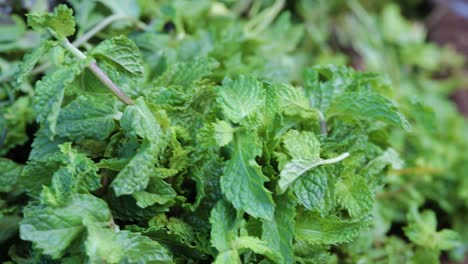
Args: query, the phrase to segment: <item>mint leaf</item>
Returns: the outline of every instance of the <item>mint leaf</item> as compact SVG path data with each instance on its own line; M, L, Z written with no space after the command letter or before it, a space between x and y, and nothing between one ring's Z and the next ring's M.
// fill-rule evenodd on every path
M263 89L262 83L251 77L244 76L240 76L234 80L230 79L225 79L222 86L218 88L219 90L217 99L222 108L225 115L228 119L235 123L239 123L259 110L264 104L265 97Z
M369 213L373 206L374 199L369 187L364 178L356 175L352 175L347 177L342 181L338 182L335 187L336 191L337 199L338 203L348 210L351 217L358 218L366 215Z
M263 220L262 229L262 238L275 252L279 253L282 259L276 263L294 263L294 250L293 246L294 232L294 220L296 213L295 204L289 195L285 194L284 195L275 197L276 208L274 216L272 220Z
M296 219L295 229L296 231L296 239L307 242L312 245L319 244L337 244L351 241L354 238L360 234L360 232L368 228L370 221L366 219L355 221L356 222L342 220L334 216L321 217L316 213L310 213L302 212Z
M284 193L286 190L295 180L308 171L320 165L335 163L340 161L347 157L350 153L344 153L337 157L329 159L320 159L320 144L312 132L304 132L300 133L294 129L284 135L283 142L288 152L292 158L291 162L286 163L280 174L280 179L278 182L278 189L280 193Z
M18 164L11 160L4 158L0 158L0 192L10 192L13 188L22 172L22 165Z
M255 161L255 157L261 155L261 149L256 138L251 134L238 134L232 143L233 147L233 151L231 159L227 161L221 181L221 188L228 201L230 201L237 210L242 210L255 217L259 217L265 219L272 219L274 212L274 203L270 192L264 187L264 183L268 178L264 176L259 166Z
M292 189L299 203L303 205L307 209L311 210L318 206L322 201L324 199L325 193L328 187L327 174L322 168L318 168L311 171L307 172L301 177L298 178L292 185Z
M80 71L78 67L64 67L49 75L46 75L42 80L37 82L36 87L36 93L34 97L34 109L37 115L36 120L51 132L48 138L52 139L56 133L56 128L61 106L64 96L65 88L71 84Z
M410 240L418 245L434 250L445 250L452 249L460 245L460 235L453 230L445 229L437 231L437 221L434 211L426 210L420 213L414 205L410 210L407 216L408 220L408 225L403 229L406 235Z
M104 41L102 42L92 50L91 55L94 57L104 59L123 73L127 74L130 78L135 79L142 77L144 72L143 65L142 57L137 47L130 39L123 35L121 35Z
M69 36L73 35L75 32L75 21L73 15L73 10L69 8L65 5L62 4L57 6L52 14L44 13L46 14L35 13L31 13L27 15L28 20L28 24L33 28L38 31L44 31L48 30L58 39L62 39Z
M16 75L16 80L19 84L23 83L26 78L40 59L53 45L53 43L49 41L42 41L40 46L35 49L30 53L26 54L21 62L18 66L18 69Z
M116 108L114 100L109 100L104 98L85 96L79 96L73 101L61 110L58 118L56 132L59 136L78 140L86 138L98 140L103 140L109 136L116 128L114 119L119 118L119 113Z
M89 194L77 194L72 197L69 203L62 207L55 208L51 207L46 207L38 205L26 207L24 210L24 218L20 224L20 239L32 241L37 248L43 250L44 254L50 255L54 258L61 257L74 240L82 234L85 230L83 222L83 217L88 217L96 222L105 223L110 219L110 212L105 202Z
M327 112L327 117L336 116L345 116L360 119L384 121L389 124L399 126L407 130L411 128L410 124L404 116L399 112L397 107L389 100L375 93L357 92L348 92L350 93L345 93L337 97L332 103L329 110Z

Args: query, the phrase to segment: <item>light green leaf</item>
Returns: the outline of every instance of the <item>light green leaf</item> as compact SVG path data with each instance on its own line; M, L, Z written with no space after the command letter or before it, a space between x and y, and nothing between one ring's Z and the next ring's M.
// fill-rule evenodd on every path
M87 230L87 237L84 243L85 249L90 263L120 263L124 256L125 250L116 238L116 234L108 228L104 228L95 223L91 221L85 222Z
M56 130L59 136L78 140L88 138L88 139L103 140L109 136L115 128L115 124L114 119L117 118L119 113L115 106L115 102L113 99L107 100L103 98L94 96L80 96L61 110L58 118L58 122Z
M274 84L272 88L276 92L279 107L279 111L287 115L296 116L300 116L304 118L310 118L317 117L317 113L310 106L309 100L306 97L304 92L301 88L297 88L289 85L283 84Z
M104 223L109 221L111 215L106 203L102 200L88 194L76 194L66 206L57 208L38 206L29 206L24 209L24 218L20 224L20 239L32 241L36 247L42 250L44 254L51 255L54 259L62 256L65 251L74 240L84 232L83 220L85 216L96 222Z
M234 206L238 210L242 210L255 217L259 217L265 219L272 219L274 211L274 203L270 192L264 186L264 182L269 179L263 175L260 167L255 161L255 157L261 155L261 147L258 141L252 133L243 133L237 135L233 143L233 152L230 160L226 164L223 175L220 182L222 191L226 197Z
M336 163L344 159L349 156L349 153L344 153L334 158L328 159L320 159L320 145L314 134L312 132L304 131L300 133L294 129L284 135L283 142L288 152L292 158L291 162L286 163L280 174L280 178L278 182L278 187L279 193L284 193L289 186L298 178L310 170L320 165Z
M34 29L38 31L44 31L48 30L58 39L62 39L69 36L73 35L75 32L75 21L73 15L73 10L65 5L61 4L55 8L53 13L35 13L27 14L28 24Z
M231 142L233 138L234 129L231 125L230 123L221 120L213 124L214 128L214 134L216 142L220 147L225 146Z
M145 140L137 153L117 176L113 182L112 181L112 186L117 196L133 194L134 192L143 191L147 186L151 175L155 169L155 165L158 159L157 154L157 147L151 143L149 141Z
M163 179L152 177L149 181L148 186L145 191L139 191L132 194L136 201L137 201L137 205L143 208L150 206L156 203L160 204L164 204L174 200L177 194L170 184L166 183Z
M407 216L408 225L403 228L406 236L414 243L423 247L429 248L433 250L447 250L452 249L460 245L461 242L459 234L453 230L445 229L437 231L437 220L434 211L426 210L420 213L415 206L412 206Z
M298 202L303 205L306 209L312 210L322 201L328 186L327 175L325 171L321 168L318 168L311 171L306 172L303 176L298 178L292 185L292 189L297 198Z
M167 249L163 247L160 243L138 233L133 233L126 231L121 231L117 233L117 239L121 242L124 249L124 252L126 263L139 263L162 264L169 264L173 263L172 257Z
M304 212L296 216L296 223L295 227L296 233L296 239L306 242L313 245L318 244L337 244L351 241L351 240L359 235L363 230L367 229L370 223L370 220L364 219L354 222L342 220L334 216L320 217L318 213Z
M36 118L38 122L47 128L51 133L48 138L52 139L56 131L56 126L66 86L73 82L73 81L80 71L78 67L63 67L52 73L47 75L41 80L37 82L36 86L33 106L37 116Z
M59 151L59 145L65 142L65 139L58 137L54 137L53 141L49 139L48 132L46 128L40 128L36 133L32 145L32 149L29 155L29 160L46 160L50 155L55 153Z
M234 250L228 250L218 254L214 262L212 263L217 264L240 264L242 263L239 256L238 252Z
M294 220L296 212L295 207L296 205L291 196L284 194L284 195L275 197L275 201L276 205L274 217L272 220L263 220L262 231L263 229L262 240L266 241L268 245L282 256L282 260L277 261L277 263L289 264L294 263L294 250L293 246L294 230Z
M346 92L334 99L326 116L329 118L333 116L344 116L355 119L377 120L393 125L399 126L407 130L412 129L407 119L401 114L396 106L389 100L375 93L367 92Z
M223 200L220 200L212 210L210 218L211 230L211 242L212 246L216 248L220 253L225 252L230 250L232 246L231 244L234 240L236 236L239 225L238 221L236 218L236 212L233 207Z
M138 191L143 191L147 186L149 181L150 175L155 172L155 166L158 160L158 156L164 144L164 135L159 124L142 98L138 98L134 105L127 106L122 117L121 122L122 128L130 133L135 133L144 139L137 153L117 176L112 185L117 196L127 194L131 194Z
M19 84L23 83L25 79L40 59L53 45L54 44L50 41L42 41L39 47L35 48L31 53L26 54L21 62L18 66L18 69L16 75L16 80Z
M185 90L196 82L211 74L213 69L218 68L218 63L214 60L210 58L203 57L199 57L189 61L185 61L179 62L173 65L159 77L156 81L156 86L162 86L166 87L172 85L182 86Z
M157 145L160 145L162 141L162 130L158 122L153 114L147 105L144 99L140 97L135 101L135 105L127 106L125 110L121 119L121 125L124 130L128 133L135 133L142 138L147 140Z
M92 222L86 223L88 234L85 244L86 252L91 263L151 263L158 264L173 263L172 258L167 250L157 242L138 233L133 233L126 231L120 231L114 232L107 228L103 228L95 223Z
M104 41L102 42L92 50L91 55L97 58L101 58L107 61L113 65L120 70L126 72L131 79L136 79L142 77L144 72L142 56L136 45L130 39L123 35L121 35Z
M69 198L76 193L87 193L95 190L100 187L100 176L97 174L98 168L93 161L81 153L72 148L70 143L66 143L59 146L62 155L56 155L56 159L60 159L65 166L60 168L53 174L50 188L46 187L41 195L43 204L49 204L54 206L58 206L67 202Z
M340 205L347 209L351 217L358 218L367 215L370 211L372 209L374 200L373 195L371 191L364 178L356 175L352 175L344 179L344 180L337 182L335 187L336 191L337 200Z
M264 106L265 100L265 95L263 90L262 83L252 77L242 76L242 75L233 80L229 79L225 79L222 86L219 89L217 101L221 106L226 117L235 123L239 123L247 117L252 115Z
M270 248L266 242L256 237L248 236L243 236L239 237L236 237L233 243L235 248L240 252L244 250L252 250L254 253L259 254L266 256L270 259L275 261L277 263L283 263L283 258L278 251L277 253L273 248Z

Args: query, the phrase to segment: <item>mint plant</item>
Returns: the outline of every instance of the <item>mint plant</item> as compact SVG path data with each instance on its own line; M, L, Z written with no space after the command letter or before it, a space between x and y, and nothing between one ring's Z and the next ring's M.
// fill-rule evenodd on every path
M58 5L52 13L34 12L27 15L29 26L41 34L40 44L17 65L15 79L8 82L8 92L26 95L9 106L8 113L24 111L24 121L16 123L18 140L14 141L9 132L3 141L12 148L27 138L21 129L34 119L38 125L26 165L0 157L0 227L0 241L9 245L8 254L12 261L26 263L307 263L353 262L361 257L359 246L372 244L373 233L383 221L379 212L386 204L378 197L388 195L388 175L406 170L398 135L412 134L415 128L405 116L413 116L391 99L393 88L387 78L379 74L359 72L343 66L326 65L314 66L311 59L303 55L304 25L293 23L289 12L282 12L285 1L279 0L270 5L259 2L252 5L248 19L242 18L242 1L229 7L222 2L176 0L162 4L127 1L120 6L110 1L89 2L87 6L71 0L76 16L67 5ZM404 261L422 256L438 260L441 251L461 246L459 234L449 229L438 230L434 212L418 210L419 204L413 203L407 214L397 215L408 219L404 234L417 248L406 247L403 256L397 252L391 255ZM389 238L384 241L390 250L406 246L402 240ZM44 76L30 89L26 89L28 77L44 71ZM102 19L93 28L85 18L93 15ZM371 261L386 255L367 255ZM112 14L102 18L103 7ZM97 37L105 28L112 25L112 29ZM140 17L152 19L147 25Z

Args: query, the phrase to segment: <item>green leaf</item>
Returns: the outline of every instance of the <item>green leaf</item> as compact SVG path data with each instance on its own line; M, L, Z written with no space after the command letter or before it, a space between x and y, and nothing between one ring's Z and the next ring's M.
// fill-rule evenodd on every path
M328 159L320 159L320 145L314 134L312 132L304 131L300 133L295 130L291 130L284 135L283 142L288 152L292 158L291 162L286 163L280 174L280 178L278 182L278 187L279 193L284 193L289 186L298 178L310 170L320 165L335 163L340 161L349 156L349 153L344 153L334 158Z
M110 212L105 202L89 194L76 194L67 205L58 208L39 206L28 206L23 210L24 218L20 224L20 239L32 241L36 247L42 250L44 254L50 255L54 258L61 257L74 240L82 234L85 230L83 223L84 217L87 217L98 223L106 223L110 218Z
M35 91L36 93L34 97L34 103L33 107L37 114L36 119L39 123L47 128L51 133L48 138L52 139L56 132L56 126L60 111L60 109L64 95L65 88L73 81L80 71L78 67L63 67L51 74L47 75L41 80L37 82Z
M239 123L249 116L253 115L264 106L265 96L262 83L252 77L242 76L242 75L233 80L228 78L223 81L223 85L219 88L217 101L221 106L226 117L234 123Z
M122 71L126 73L130 78L135 79L142 77L144 72L142 56L136 45L130 39L123 35L121 35L104 41L102 42L92 50L91 55L94 57L103 59L107 61L115 67Z
M231 125L231 124L225 121L219 121L213 124L214 128L214 134L216 142L220 147L225 146L231 142L233 138L234 129Z
M163 179L152 177L149 181L148 186L145 191L139 191L132 194L136 201L137 201L137 205L143 208L150 206L156 203L161 204L165 204L172 201L176 196L177 194L170 184L166 183Z
M8 159L0 157L0 192L10 192L13 188L16 183L18 178L21 174L23 168L24 167Z
M337 244L346 242L350 242L353 238L357 237L361 232L367 229L370 223L369 219L363 219L355 222L342 220L334 216L320 217L319 214L310 212L303 212L302 214L298 214L296 218L295 228L296 232L296 239L306 242L313 245L318 244Z
M303 176L298 178L292 185L292 189L299 203L309 210L313 210L316 206L320 204L324 197L326 191L328 187L327 174L322 168L318 168L311 171L306 172Z
M103 228L95 223L91 222L86 224L88 232L87 239L85 243L86 253L88 256L91 263L155 263L153 264L173 263L172 258L167 250L157 242L138 233L133 233L126 231L120 231L114 232L107 228Z
M33 13L27 14L28 24L34 29L38 31L44 31L48 30L58 39L62 39L69 36L73 35L75 32L75 21L73 15L73 10L62 4L57 6L52 14L48 13Z
M304 118L310 118L317 117L317 112L310 107L310 103L306 96L304 92L301 88L297 88L289 85L283 84L274 84L272 88L277 95L279 108L280 112L281 112L287 115L296 116L300 116Z
M112 186L117 196L128 194L132 194L139 191L143 191L147 186L151 175L155 170L155 165L158 159L157 154L156 147L151 143L145 140L141 146L138 152L130 161L118 175L112 183Z
M19 84L23 83L25 79L30 73L34 67L40 59L53 45L53 43L49 41L42 41L39 47L35 48L32 52L25 55L24 55L23 59L19 65L17 71L16 76L16 80Z
M93 161L81 153L72 148L70 143L66 143L59 146L62 155L58 156L61 161L65 166L60 168L53 174L50 189L46 187L42 194L42 202L45 204L50 204L56 206L60 205L68 201L69 198L76 193L87 193L95 190L100 187L100 178L97 173L98 168Z
M335 187L336 191L337 200L340 205L347 209L351 217L356 218L362 217L368 214L372 208L374 200L373 195L371 191L364 178L356 175L352 175L344 179L344 180L337 182Z
M233 152L230 159L226 163L223 175L221 178L221 188L228 201L232 203L237 210L242 210L255 217L259 217L265 219L272 219L274 211L274 203L270 192L264 186L264 182L269 179L263 175L261 168L255 161L255 157L260 156L261 152L261 147L258 141L253 134L242 133L244 134L238 134L232 143L233 147Z
M119 113L116 109L115 102L111 97L111 100L95 96L80 96L61 110L58 118L58 122L56 130L57 135L68 138L80 140L85 138L99 140L104 140L114 131L115 127L114 119L117 118Z
M210 58L203 57L199 57L192 60L188 61L179 62L173 65L159 77L156 81L156 86L166 86L175 85L184 87L186 89L191 85L201 80L205 77L210 75L215 68L218 67L218 63L214 60Z
M140 149L125 167L117 176L113 182L112 186L117 196L128 194L132 194L138 191L143 191L147 186L149 181L150 175L155 172L155 166L157 163L159 154L162 149L164 135L159 124L142 98L138 98L134 105L127 106L122 117L121 122L122 128L131 133L135 133L144 139Z
M257 254L260 254L266 256L277 263L281 263L283 262L283 258L279 252L277 252L272 248L270 248L266 242L256 237L248 236L243 236L239 237L236 237L234 241L233 242L234 246L238 251L242 252L242 251L247 249L252 251Z
M235 239L239 225L238 221L236 218L236 212L233 207L223 200L220 200L212 210L210 219L211 227L211 242L212 246L216 248L220 253L225 252L230 250L232 241Z
M384 122L388 124L399 126L407 130L412 129L408 121L393 103L387 99L375 93L365 92L348 92L337 97L332 103L329 110L327 112L327 117L336 116L344 116L355 119L376 120Z
M437 231L437 220L434 211L426 210L420 213L415 206L412 206L407 216L408 225L403 228L406 236L415 244L434 250L447 250L455 248L460 245L461 242L459 234L453 230L445 229Z
M284 195L275 197L276 208L274 216L272 220L263 220L262 229L262 240L266 241L268 245L282 256L282 260L276 262L279 263L289 264L294 263L294 250L293 246L294 230L294 220L296 213L295 204L291 196L284 194Z
M161 127L153 114L147 105L143 98L139 98L135 101L135 105L127 106L125 110L121 119L121 125L124 130L128 133L133 133L157 145L163 144L162 143L163 138L161 134L163 133Z

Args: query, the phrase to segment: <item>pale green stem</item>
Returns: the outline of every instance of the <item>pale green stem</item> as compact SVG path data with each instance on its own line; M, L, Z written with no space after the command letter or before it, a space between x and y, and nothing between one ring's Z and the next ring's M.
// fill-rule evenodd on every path
M94 74L113 94L117 96L117 98L125 104L130 105L134 104L133 100L126 95L107 75L94 61L87 66ZM87 58L85 54L83 53L72 44L67 40L69 39L64 39L61 43L62 46L76 57L79 59L83 60Z

